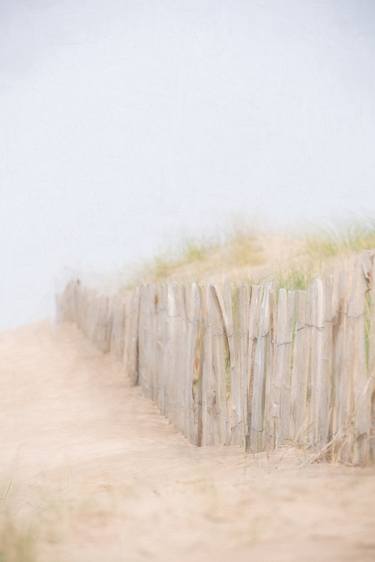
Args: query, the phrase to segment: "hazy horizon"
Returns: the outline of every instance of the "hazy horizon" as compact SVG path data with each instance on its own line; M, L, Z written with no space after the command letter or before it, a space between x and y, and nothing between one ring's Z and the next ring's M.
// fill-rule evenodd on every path
M2 262L0 301L0 329L42 318L51 312L55 284L68 270L108 271L145 258L183 234L216 231L236 214L262 217L273 226L303 225L342 217L375 214L375 105L375 5L370 1L232 1L87 1L0 0L0 247Z

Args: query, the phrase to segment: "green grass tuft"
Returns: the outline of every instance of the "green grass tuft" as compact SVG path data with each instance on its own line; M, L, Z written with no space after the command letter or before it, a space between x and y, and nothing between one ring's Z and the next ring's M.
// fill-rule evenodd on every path
M293 268L279 271L277 275L275 275L276 287L279 288L283 288L289 290L303 290L307 289L311 282L314 277L312 270L301 268L295 267Z

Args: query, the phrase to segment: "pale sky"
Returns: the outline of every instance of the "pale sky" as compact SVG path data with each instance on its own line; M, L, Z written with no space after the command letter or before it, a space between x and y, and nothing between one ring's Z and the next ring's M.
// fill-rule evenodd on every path
M314 222L343 216L375 213L375 3L371 0L158 0L0 0L0 250L1 258L0 305L0 329L38 319L50 314L55 282L72 269L107 271L152 254L184 233L208 232L225 226L232 215L240 213L262 217L277 225Z

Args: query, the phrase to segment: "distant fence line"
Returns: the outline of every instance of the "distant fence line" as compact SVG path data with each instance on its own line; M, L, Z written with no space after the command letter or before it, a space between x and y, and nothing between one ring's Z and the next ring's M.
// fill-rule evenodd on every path
M357 464L366 464L375 460L375 256L368 252L342 268L313 281L307 290L275 289L271 283L263 285L183 285L170 283L145 285L111 298L84 287L77 281L71 281L57 298L58 320L74 322L101 351L113 353L123 364L126 373L133 383L141 386L146 396L155 401L164 415L195 445L243 445L248 451L260 452L291 444L316 452L318 458Z

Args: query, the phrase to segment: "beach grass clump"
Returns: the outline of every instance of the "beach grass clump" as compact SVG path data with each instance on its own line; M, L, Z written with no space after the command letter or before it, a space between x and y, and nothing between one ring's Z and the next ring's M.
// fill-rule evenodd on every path
M13 482L10 480L4 483L2 482L0 488L0 562L37 562L37 536L36 525L29 521L25 521L9 506L9 497L12 492Z
M259 236L251 227L241 226L233 228L229 233L223 243L223 248L226 248L227 264L232 266L239 267L255 266L263 263L264 259L262 248L259 242Z
M36 541L35 529L30 525L22 525L16 522L14 515L7 511L0 513L0 562L37 562Z
M161 281L170 277L179 270L207 260L209 255L216 247L216 243L211 240L202 238L200 239L189 238L182 240L175 249L166 250L158 255L148 264L144 268L142 275L153 280Z
M283 288L289 290L305 290L308 288L314 277L314 272L312 268L308 267L300 267L294 266L283 270L279 270L275 275L275 282L277 288Z
M260 223L238 221L209 237L205 236L184 238L174 246L156 255L152 260L138 268L131 283L126 284L128 289L142 282L162 282L170 279L185 281L220 278L222 274L231 274L234 279L250 279L254 273L258 280L263 276L273 280L277 286L291 290L306 289L314 278L322 274L327 267L338 258L346 257L365 250L375 249L375 220L369 219L315 229L307 234L302 231L289 235L258 227Z
M354 254L367 250L375 249L375 220L369 219L329 227L316 229L311 233L305 236L303 250L298 258L294 256L290 262L285 264L275 276L277 285L287 289L307 289L313 279L322 274L329 263L333 263L335 259L349 257Z
M175 275L179 275L199 273L201 269L215 272L233 268L259 265L263 260L262 249L255 233L247 229L237 227L216 236L195 238L186 238L179 242L176 247L162 252L156 256L137 273L137 278L149 281L163 281Z
M334 227L323 228L316 231L313 234L306 237L306 249L309 256L314 260L323 261L333 257L345 255L375 248L375 219L368 219L363 221L357 221Z

